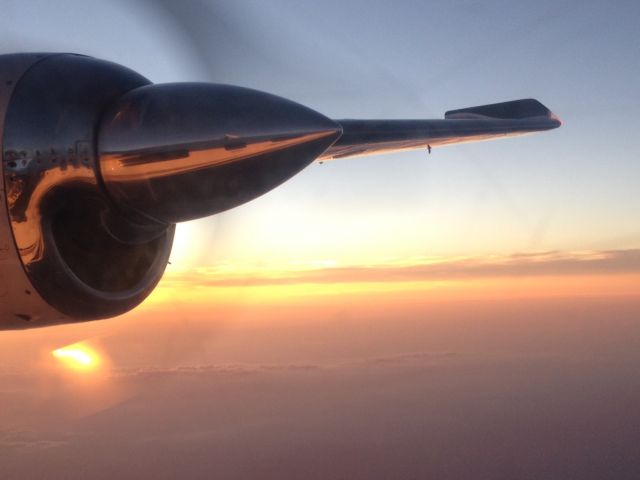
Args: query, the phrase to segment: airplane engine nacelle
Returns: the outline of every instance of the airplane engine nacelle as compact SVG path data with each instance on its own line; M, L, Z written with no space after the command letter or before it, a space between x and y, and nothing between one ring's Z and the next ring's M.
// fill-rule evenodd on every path
M155 85L136 72L109 62L75 54L0 54L0 132L2 141L0 227L0 330L111 317L126 312L144 300L162 277L170 252L176 223L221 212L260 196L299 172L329 147L342 134L339 124L300 104L266 93L234 86L198 83Z
M127 220L126 213L113 204L101 185L97 152L97 131L102 112L123 94L150 82L139 74L115 64L77 55L18 54L0 56L0 130L2 134L2 204L0 208L0 328L23 328L63 322L111 317L125 312L141 302L152 290L162 275L171 250L174 228L172 224L158 224L153 228ZM114 234L115 227L139 232L139 238Z

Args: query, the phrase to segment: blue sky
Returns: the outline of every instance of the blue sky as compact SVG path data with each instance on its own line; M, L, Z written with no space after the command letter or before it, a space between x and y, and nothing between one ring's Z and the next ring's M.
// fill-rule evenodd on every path
M147 2L4 2L0 25L6 34L3 51L38 50L74 51L112 60L137 70L156 82L205 80L249 86L291 98L336 118L439 118L447 109L526 97L538 98L562 118L565 126L556 131L524 138L438 149L429 157L419 151L314 165L277 190L239 209L181 228L183 246L188 235L190 247L173 257L186 265L223 262L312 261L330 258L342 263L361 263L421 256L453 256L526 251L636 248L640 242L637 214L640 203L637 121L640 34L640 7L636 2L572 1L509 2L335 1L316 2L264 1L219 2L199 17L199 26L211 26L211 50L204 56L195 51L173 16Z

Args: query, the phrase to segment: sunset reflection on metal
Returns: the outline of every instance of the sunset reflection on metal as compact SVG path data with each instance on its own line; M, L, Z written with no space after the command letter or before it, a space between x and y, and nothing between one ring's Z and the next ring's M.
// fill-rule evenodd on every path
M130 91L113 104L103 117L100 129L98 148L101 176L112 199L124 210L161 225L195 219L225 211L260 196L296 174L322 154L342 133L341 127L334 121L307 107L274 95L236 86L198 83L177 83L162 85L148 85Z
M101 356L92 346L82 342L73 344L51 351L52 356L58 361L60 365L67 369L80 372L94 372L100 369L103 363Z

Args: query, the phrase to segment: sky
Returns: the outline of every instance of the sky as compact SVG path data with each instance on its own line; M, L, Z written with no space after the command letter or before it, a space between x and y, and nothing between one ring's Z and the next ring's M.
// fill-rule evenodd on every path
M154 82L207 81L248 86L290 98L334 118L441 118L446 110L528 97L539 99L564 121L560 129L526 137L420 151L317 163L272 192L226 213L178 226L171 264L157 289L142 306L113 320L19 332L0 332L0 475L4 478L176 478L428 478L635 478L639 465L640 386L637 377L640 334L640 188L638 119L640 63L640 3L629 1L441 1L302 1L174 2L4 1L0 1L0 51L72 51L110 60L137 70ZM51 353L70 344L89 358L86 369Z

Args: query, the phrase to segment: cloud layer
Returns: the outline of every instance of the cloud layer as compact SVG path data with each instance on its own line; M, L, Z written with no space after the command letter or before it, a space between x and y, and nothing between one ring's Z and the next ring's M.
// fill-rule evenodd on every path
M306 268L302 267L281 271L274 271L259 269L239 273L214 267L196 269L188 273L169 273L163 281L163 286L196 285L206 287L285 285L308 283L320 284L327 283L406 282L511 277L583 275L640 274L640 249L577 252L549 252L495 256L483 258L462 258L450 260L416 259L410 264L399 264L317 268Z

